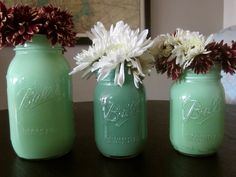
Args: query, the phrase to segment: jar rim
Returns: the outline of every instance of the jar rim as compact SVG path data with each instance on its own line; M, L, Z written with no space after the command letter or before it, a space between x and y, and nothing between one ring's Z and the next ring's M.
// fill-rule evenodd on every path
M15 46L14 51L18 51L25 50L27 47L27 50L36 50L40 49L49 50L63 50L63 48L60 44L52 45L51 44L49 40L46 35L42 34L35 34L32 38L32 40L30 41L25 42L22 46L20 43L19 45Z

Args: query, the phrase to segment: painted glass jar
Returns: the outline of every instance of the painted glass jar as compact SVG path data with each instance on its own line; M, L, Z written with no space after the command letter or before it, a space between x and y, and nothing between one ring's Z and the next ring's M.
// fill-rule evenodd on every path
M15 47L15 56L10 64L7 74L7 87L11 142L16 154L20 157L27 159L44 159L58 157L68 152L72 147L74 141L75 135L74 121L71 92L71 79L68 73L70 69L62 53L62 48L58 46L52 47L45 35L35 35L32 41Z
M143 85L138 88L136 88L133 82L133 77L126 72L125 84L121 87L114 84L114 72L112 72L104 79L98 82L96 86L94 98L94 116L95 136L96 144L100 152L104 155L108 157L115 158L129 158L137 155L143 150L147 137L146 107L146 103L145 92Z
M196 74L191 71L186 71L186 72L181 81L174 82L171 89L170 112L170 139L172 144L176 150L182 153L195 156L201 156L213 154L217 151L219 147L222 143L224 135L224 125L225 103L224 89L220 81L220 69L215 67L205 74Z

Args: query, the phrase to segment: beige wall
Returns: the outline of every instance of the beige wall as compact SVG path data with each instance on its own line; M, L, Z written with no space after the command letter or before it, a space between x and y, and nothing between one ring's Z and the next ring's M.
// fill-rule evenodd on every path
M226 28L230 26L236 25L236 1L234 0L224 0L224 19L223 24L224 28Z
M180 27L186 29L198 31L202 32L204 34L208 34L212 33L221 29L223 25L223 4L224 0L151 0L152 22L152 34L155 35L160 33L164 33L173 31L175 27Z
M218 31L222 28L223 24L223 0L151 0L151 26L152 38L161 33L171 32L175 30L175 28L180 27L186 29L194 30L198 30L205 34L213 33ZM157 75L154 70L149 78L148 76L145 80L145 84L147 96L147 99L152 100L165 100L169 99L169 91L171 80L167 79L165 75ZM74 101L91 101L95 84L96 82L94 78L87 80L82 80L80 77L81 74L77 74L73 76L73 97ZM6 82L5 77L8 66L14 54L11 48L7 48L0 51L0 109L7 108L6 103ZM72 58L78 52L83 48L85 48L88 46L78 46L67 50L66 56L72 68L76 65Z

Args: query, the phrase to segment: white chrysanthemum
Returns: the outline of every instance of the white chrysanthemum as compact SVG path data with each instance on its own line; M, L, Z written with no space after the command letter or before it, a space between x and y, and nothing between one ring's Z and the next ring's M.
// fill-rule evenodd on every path
M107 49L110 42L109 35L105 28L103 24L99 22L97 22L97 24L91 29L91 33L88 33L89 38L91 39L93 44L87 49L89 50L84 50L76 55L75 58L77 66L74 68L70 74L73 74L79 71L85 70L85 71L82 77L88 77L91 75L92 69L92 64L100 59L101 56L105 55Z
M172 50L172 54L170 58L176 58L176 64L180 64L178 65L183 66L184 69L189 66L194 58L195 57L200 54L206 54L207 52L205 48L207 44L211 41L212 36L211 36L206 40L204 36L198 32L191 32L187 30L187 31L181 29L177 29L175 36L175 41L176 45L174 45L174 49Z
M141 56L137 57L139 58L136 63L137 64L133 63L133 67L135 67L135 72L133 72L134 82L135 86L138 87L138 83L142 83L142 82L141 78L146 77L144 76L151 73L151 69L153 68L155 64L155 60L153 55L148 52L144 52Z
M122 86L125 80L125 66L127 63L128 67L129 73L134 75L135 85L137 88L139 81L141 84L141 80L145 75L143 69L147 70L147 66L142 66L139 60L139 56L143 55L145 51L152 46L153 42L149 39L147 39L148 30L141 31L140 33L138 28L136 31L131 30L129 26L122 21L118 21L115 26L111 26L109 31L106 31L102 23L98 22L92 30L91 38L93 42L93 46L89 48L89 51L84 51L76 56L77 64L78 66L71 72L73 73L77 71L86 70L85 74L96 71L98 75L97 79L99 80L103 79L113 70L115 70L115 76L114 81L116 85Z
M173 45L175 44L175 40L174 37L168 34L164 35L157 36L154 40L153 39L154 43L153 46L149 49L151 54L156 58L168 57L170 56L173 49Z

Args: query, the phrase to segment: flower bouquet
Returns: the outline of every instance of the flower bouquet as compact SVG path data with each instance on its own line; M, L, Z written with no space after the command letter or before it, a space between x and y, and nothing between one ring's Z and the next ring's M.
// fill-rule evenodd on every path
M147 50L152 46L153 43L150 38L146 40L148 33L148 29L141 32L138 29L134 31L126 24L122 21L118 21L115 26L111 25L110 29L111 30L107 31L104 26L101 22L97 22L97 24L91 29L91 33L89 33L89 36L92 41L92 46L89 47L88 50L84 50L75 57L76 63L78 66L74 68L71 74L74 74L75 72L85 70L83 77L88 77L92 74L96 72L98 81L103 79L108 76L111 71L115 70L114 83L120 86L124 85L125 77L125 68L127 68L129 74L133 76L135 85L138 89L138 84L141 83L146 74L149 74L154 65L154 59Z
M75 42L75 38L74 25L72 19L72 15L66 11L54 6L50 5L45 6L41 7L31 7L27 5L16 5L9 8L2 2L0 2L0 47L9 46L15 46L19 44L22 45L27 41L32 41L32 37L36 34L43 34L47 36L53 46L57 43L63 46L73 46Z
M172 34L160 35L155 38L153 47L152 52L156 59L156 68L157 72L162 74L166 72L168 77L170 77L174 80L180 79L183 74L184 70L191 70L195 73L206 73L215 65L220 66L223 71L231 74L235 73L236 69L236 42L232 40L232 44L230 45L222 41L218 43L218 42L212 41L213 34L207 38L198 32L194 32L186 31L182 29L178 29Z

